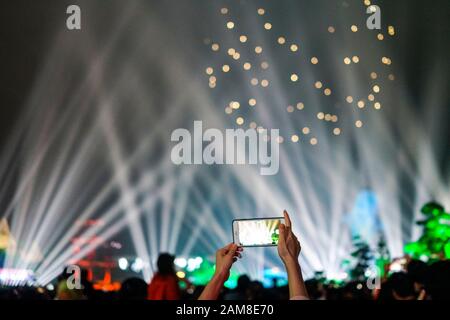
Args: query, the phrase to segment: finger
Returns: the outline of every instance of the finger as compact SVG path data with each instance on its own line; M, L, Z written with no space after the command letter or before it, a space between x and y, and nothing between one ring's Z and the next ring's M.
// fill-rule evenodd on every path
M278 246L284 246L285 244L285 240L286 226L284 224L280 224L279 227L279 235Z
M239 247L238 246L237 251L242 252L244 251L244 248L243 247Z
M234 244L235 243L230 243L224 247L220 249L219 248L219 252L223 255L226 255L229 251L230 249Z
M234 256L236 252L238 247L237 245L233 243L229 248L227 253L225 254L232 256Z
M291 221L288 213L285 209L284 212L283 212L286 225L286 226L290 228L291 226Z

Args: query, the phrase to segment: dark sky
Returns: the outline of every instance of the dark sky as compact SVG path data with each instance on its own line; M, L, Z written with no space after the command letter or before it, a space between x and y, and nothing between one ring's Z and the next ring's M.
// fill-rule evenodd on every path
M79 1L42 0L38 1L26 0L3 0L0 5L0 61L1 65L0 80L1 89L0 128L0 135L3 139L8 133L27 97L28 93L40 64L45 58L45 50L51 42L56 26L64 22L65 15L61 14L69 4L83 3ZM420 99L421 88L423 79L421 76L427 72L428 59L438 56L447 57L447 70L441 70L448 73L450 69L450 60L448 56L450 49L450 6L447 0L420 1L415 0L379 1L381 5L390 9L384 11L388 19L396 21L403 32L401 39L401 60L406 59L404 66L410 92L416 99ZM156 5L157 1L148 0L151 5ZM106 2L100 1L99 5L104 6ZM430 48L434 50L430 56ZM221 1L225 4L230 1ZM106 17L105 22L110 23ZM201 3L199 8L201 12Z

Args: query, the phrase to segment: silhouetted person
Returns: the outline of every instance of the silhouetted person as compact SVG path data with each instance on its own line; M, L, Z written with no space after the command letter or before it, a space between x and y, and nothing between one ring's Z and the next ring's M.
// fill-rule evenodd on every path
M147 283L141 278L134 277L126 279L122 284L119 293L119 299L124 300L145 300L147 296Z
M180 289L178 283L178 277L176 276L174 262L175 257L167 253L163 253L158 257L157 266L159 271L155 274L148 287L148 299L153 300L179 300L181 296Z
M251 282L250 278L246 275L242 275L238 278L237 283L237 287L233 290L226 294L224 298L226 300L248 300L248 290Z

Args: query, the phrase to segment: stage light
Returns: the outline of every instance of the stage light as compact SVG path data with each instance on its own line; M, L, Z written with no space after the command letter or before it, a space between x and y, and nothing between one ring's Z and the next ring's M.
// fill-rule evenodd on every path
M174 261L174 263L177 267L181 268L185 268L187 265L187 260L184 258L176 258Z
M137 257L131 266L131 270L132 270L137 273L141 272L144 268L144 264L143 260L139 257Z
M121 270L126 270L128 267L128 260L125 258L119 258L118 261L118 265Z

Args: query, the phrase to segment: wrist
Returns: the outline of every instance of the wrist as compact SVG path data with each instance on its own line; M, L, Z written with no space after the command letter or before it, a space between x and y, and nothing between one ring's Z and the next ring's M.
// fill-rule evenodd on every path
M299 271L300 269L300 265L298 261L298 259L296 259L293 257L290 257L283 259L283 262L287 270L292 271Z
M223 285L227 280L228 278L227 272L219 271L214 274L212 279L210 280L216 282Z

